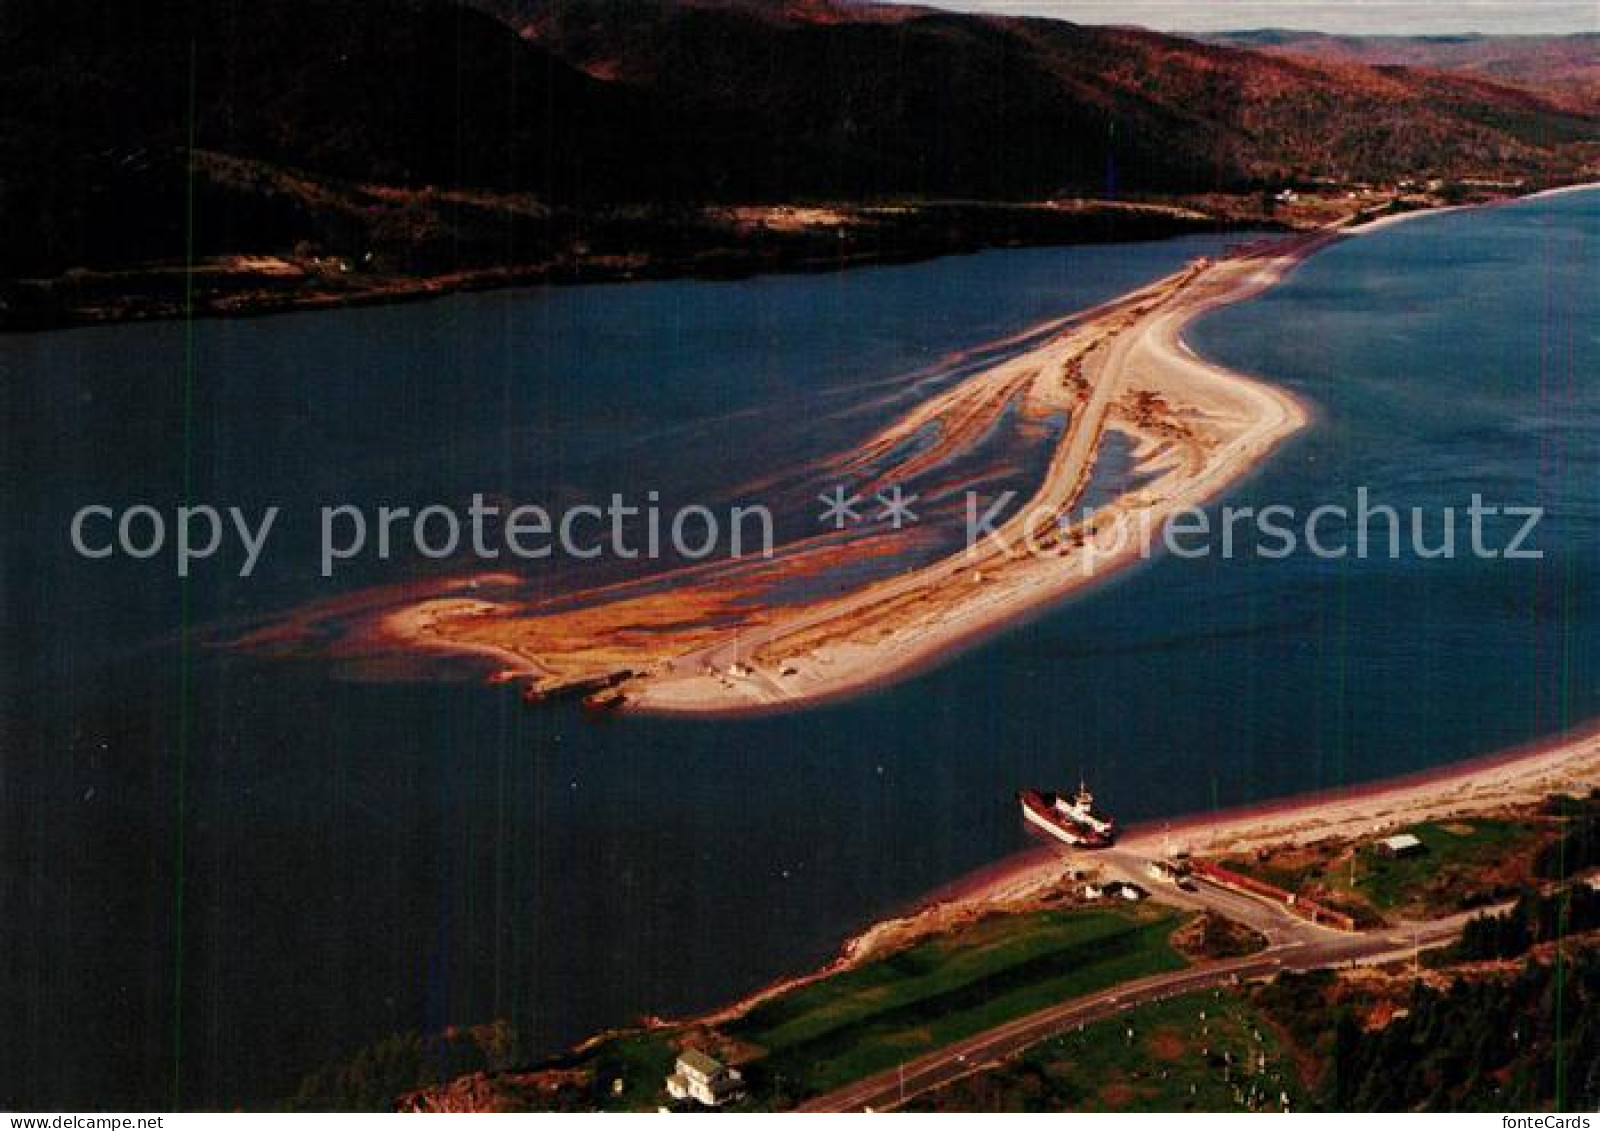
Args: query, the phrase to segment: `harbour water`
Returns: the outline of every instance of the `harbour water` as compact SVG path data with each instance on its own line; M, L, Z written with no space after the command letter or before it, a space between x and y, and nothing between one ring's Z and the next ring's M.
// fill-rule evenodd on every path
M455 503L478 491L551 504L656 488L669 498L715 498L848 444L962 366L957 354L1114 295L1229 243L1222 237L1130 246L1005 251L834 275L503 292L412 306L224 323L134 326L0 339L0 515L0 845L0 1023L26 1040L0 1040L0 1106L80 1108L270 1104L307 1072L389 1034L507 1018L535 1054L640 1016L704 1009L828 957L845 936L926 891L1029 843L1011 798L1019 784L1069 784L1084 772L1109 810L1132 821L1360 781L1467 757L1581 722L1600 709L1600 324L1594 297L1600 193L1418 219L1326 250L1262 299L1209 316L1188 337L1203 354L1287 386L1316 408L1316 422L1225 501L1238 505L1376 502L1464 510L1472 493L1545 508L1536 560L1158 559L915 678L856 699L783 716L705 721L622 716L598 724L563 706L529 710L470 664L393 665L316 649L277 659L219 646L232 626L374 585L451 572L452 563L362 560L324 580L316 553L318 506ZM69 517L85 503L174 505L183 498L284 513L254 578L225 557L180 585L168 559L84 561L67 544Z

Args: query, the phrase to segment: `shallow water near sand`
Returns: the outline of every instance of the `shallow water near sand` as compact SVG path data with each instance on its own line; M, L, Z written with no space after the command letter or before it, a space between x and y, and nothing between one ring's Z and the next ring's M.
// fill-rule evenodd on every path
M186 1105L260 1104L291 1091L301 1074L389 1033L508 1017L537 1052L641 1015L702 1009L829 956L844 936L934 887L1029 843L1010 801L1016 787L1089 777L1111 810L1130 820L1251 801L1439 764L1565 728L1600 709L1600 401L1595 280L1600 193L1416 220L1325 251L1266 297L1207 317L1188 337L1203 354L1286 385L1315 406L1318 420L1227 499L1236 504L1351 502L1362 484L1382 503L1464 507L1471 491L1546 506L1539 562L1155 561L904 684L784 717L704 721L623 717L596 724L565 708L529 710L461 664L437 664L433 678L325 655L275 661L210 647L219 627L420 572L417 562L353 563L330 584L317 577L315 507L330 502L426 504L485 490L554 504L649 486L676 498L720 498L861 436L962 367L952 355L1125 291L1229 240L1010 251L826 276L509 292L415 306L195 326L192 423L183 442L184 327L169 324L0 339L3 663L0 667L1 1022L30 1038L0 1051L0 1106L164 1106L176 1081ZM84 502L175 504L186 462L199 500L286 511L255 579L204 569L183 594L166 562L85 563L66 549L66 520ZM184 620L207 634L183 654Z

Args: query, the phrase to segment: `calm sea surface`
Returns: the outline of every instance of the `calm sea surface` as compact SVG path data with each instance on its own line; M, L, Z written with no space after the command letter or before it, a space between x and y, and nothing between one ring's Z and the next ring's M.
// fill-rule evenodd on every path
M1287 385L1317 408L1316 423L1227 501L1239 505L1377 502L1464 509L1471 497L1545 507L1540 561L1158 560L913 680L853 701L785 716L731 721L587 720L568 708L529 709L456 664L427 679L322 654L276 661L214 646L231 626L372 585L463 567L407 561L353 563L329 582L316 569L318 506L462 504L473 491L558 506L614 491L712 499L865 437L923 388L959 375L958 353L1127 290L1227 240L1000 252L836 275L525 291L390 308L194 326L190 369L181 324L0 338L0 1108L165 1106L267 1104L315 1067L392 1032L510 1018L532 1051L550 1051L599 1027L713 1005L829 955L844 936L927 890L1028 844L1010 798L1017 786L1090 777L1111 809L1130 820L1251 801L1443 763L1570 726L1600 710L1600 324L1596 296L1600 193L1418 220L1326 251L1262 300L1214 314L1189 335L1200 352ZM89 562L67 548L67 520L84 503L178 505L187 473L196 502L285 509L254 579L237 580L235 552L178 585L169 560Z

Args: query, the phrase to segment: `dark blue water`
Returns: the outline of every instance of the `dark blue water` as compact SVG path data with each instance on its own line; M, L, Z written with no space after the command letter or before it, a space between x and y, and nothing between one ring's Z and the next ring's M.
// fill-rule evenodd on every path
M1018 784L1090 774L1109 804L1129 819L1245 801L1437 764L1565 726L1597 708L1595 235L1595 194L1422 221L1331 250L1262 301L1215 315L1194 337L1205 352L1288 383L1319 406L1318 423L1230 500L1344 500L1362 483L1402 504L1460 498L1482 481L1551 506L1536 564L1157 560L922 677L854 701L781 717L719 722L620 718L597 726L564 709L529 710L468 672L422 682L323 657L270 661L208 646L213 628L425 569L419 562L356 563L328 584L316 576L316 505L451 502L476 489L557 504L648 484L683 497L749 483L867 434L917 395L919 371L949 379L950 355L1130 288L1221 241L998 253L833 276L508 293L419 306L194 327L135 327L0 340L4 409L0 796L3 1031L0 1106L97 1106L264 1103L320 1063L388 1032L510 1017L537 1051L641 1014L701 1008L822 958L864 922L1025 843L1009 798ZM287 509L257 578L241 582L215 566L180 588L166 563L84 563L65 550L65 518L85 501L175 503L187 468L195 499Z

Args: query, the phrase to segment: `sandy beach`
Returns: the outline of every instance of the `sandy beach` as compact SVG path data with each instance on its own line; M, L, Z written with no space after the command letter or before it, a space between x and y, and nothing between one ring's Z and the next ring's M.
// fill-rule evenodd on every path
M1041 431L1064 421L1028 498L964 546L886 572L925 531L854 535L825 528L764 555L706 561L546 598L528 598L510 584L491 596L441 593L394 605L339 632L352 650L460 656L495 665L495 681L521 684L530 700L586 696L594 707L655 713L705 715L784 711L862 692L917 672L1160 551L1161 531L1174 515L1212 500L1248 475L1310 418L1307 409L1282 389L1206 362L1183 343L1183 329L1200 314L1259 295L1328 244L1453 209L1431 207L1352 224L1350 215L1311 233L1237 249L1222 260L1201 260L1117 299L1048 321L980 350L1022 350L932 393L853 446L819 462L834 484L848 484L863 497L940 472L971 456L1010 419ZM1120 493L1086 515L1082 508L1110 437L1124 439L1134 461ZM809 587L809 599L776 596L786 586ZM1538 195L1591 191L1594 185L1577 185Z
M1600 721L1563 735L1432 770L1335 791L1297 796L1263 804L1133 826L1118 840L1118 848L1153 857L1182 851L1198 855L1222 855L1271 846L1363 837L1426 821L1505 813L1533 806L1555 793L1586 793L1600 784ZM713 1024L745 1012L756 1003L803 984L823 978L994 913L1035 909L1068 884L1073 871L1094 871L1094 852L1074 852L1052 841L991 864L928 895L907 913L880 921L847 941L833 961L818 970L781 981L702 1019Z
M1600 182L1582 182L1538 191L1488 204L1468 204L1416 209L1408 211L1397 212L1344 228L1345 234L1354 235L1370 234L1426 216L1435 216L1472 209L1501 206L1592 191L1600 187Z
M506 665L501 677L526 679L535 696L594 685L608 685L609 705L651 712L705 714L786 709L858 692L901 676L1101 580L1150 552L1167 518L1212 499L1254 469L1281 441L1308 422L1307 411L1284 391L1205 362L1181 343L1183 326L1206 311L1257 295L1342 233L1327 230L1192 265L1051 330L1037 346L970 377L913 408L838 462L842 474L870 476L866 490L904 481L967 451L1011 408L1036 419L1063 415L1068 422L1030 499L972 545L928 565L810 603L776 606L763 603L751 585L752 569L669 576L647 595L582 594L559 611L504 602L431 602L385 619L381 631L398 644L497 656ZM1091 482L1104 439L1115 432L1128 438L1137 460L1137 484L1085 518L1072 513ZM754 569L779 574L797 567L781 557ZM857 547L830 551L835 566L864 551ZM933 443L920 448L911 439L932 434Z
M1033 346L921 401L831 464L838 482L851 482L865 496L927 474L973 452L1009 413L1032 421L1067 420L1032 495L996 527L936 561L796 604L767 599L780 583L846 572L873 557L897 552L889 537L780 547L774 557L690 568L652 577L643 589L600 589L568 596L558 607L517 601L424 603L386 618L375 632L390 647L457 651L502 664L498 678L525 682L532 698L596 692L607 709L704 715L788 710L856 693L904 677L1157 553L1163 527L1174 515L1212 500L1252 472L1282 441L1308 422L1308 411L1283 390L1204 361L1184 345L1182 331L1199 314L1259 295L1328 244L1450 209L1405 212L1242 249L1219 261L1202 260L1122 297L1018 335ZM1108 436L1125 437L1135 460L1129 488L1087 517L1075 509L1091 486Z

